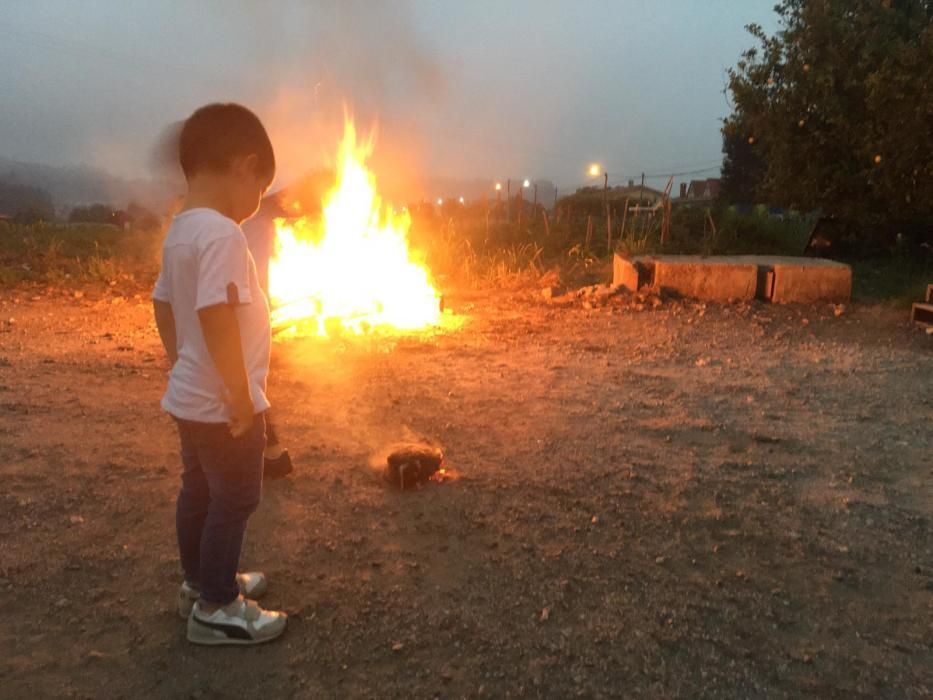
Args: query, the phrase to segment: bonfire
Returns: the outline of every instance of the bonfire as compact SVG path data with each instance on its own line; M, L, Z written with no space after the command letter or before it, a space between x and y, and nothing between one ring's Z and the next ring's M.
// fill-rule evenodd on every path
M427 266L410 248L408 236L411 220L406 208L398 211L383 202L377 191L375 177L365 164L373 151L373 136L359 142L353 121L348 118L337 156L335 185L323 196L321 216L276 220L277 245L270 267L270 294L273 327L279 335L324 336L347 333L358 334L380 331L414 331L437 325L441 319L441 300Z

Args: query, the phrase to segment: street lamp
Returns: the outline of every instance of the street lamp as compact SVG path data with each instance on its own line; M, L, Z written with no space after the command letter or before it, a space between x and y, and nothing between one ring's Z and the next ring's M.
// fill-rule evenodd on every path
M530 187L531 184L528 178L523 181L523 187L526 188Z
M459 201L460 204L464 204L465 200L463 196L460 196L458 201Z
M443 200L442 198L438 198L436 203L439 206L443 205Z
M602 167L599 163L592 163L589 167L587 171L590 177L598 177L602 171L604 178L603 201L603 205L607 212L607 218L608 216L608 202L607 198L608 192L608 172L604 171Z

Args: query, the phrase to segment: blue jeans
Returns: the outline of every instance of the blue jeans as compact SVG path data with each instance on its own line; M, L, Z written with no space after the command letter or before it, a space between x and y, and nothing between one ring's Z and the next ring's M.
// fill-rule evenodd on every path
M248 432L236 440L232 437L226 424L205 423L176 419L180 436L183 467L181 488L177 499L176 526L180 557L186 581L199 587L202 599L211 604L226 605L239 595L236 576L247 520L260 503L265 441L265 423L263 414L258 414Z

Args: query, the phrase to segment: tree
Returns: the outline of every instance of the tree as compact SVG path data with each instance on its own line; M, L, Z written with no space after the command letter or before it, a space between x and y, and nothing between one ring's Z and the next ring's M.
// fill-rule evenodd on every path
M0 181L0 214L11 216L16 222L29 224L44 220L46 221L54 219L54 207L50 195L45 191L38 188L7 181Z
M770 204L806 209L822 208L826 213L868 223L894 219L933 220L933 8L933 0L782 0L775 8L780 17L780 30L770 37L757 24L747 27L760 46L747 50L729 76L729 87L735 110L724 122L724 177L736 193L749 188Z
M109 205L100 203L87 206L79 206L72 209L68 218L69 223L90 223L109 224L116 225L118 222L118 216L119 212Z
M723 162L721 174L721 186L719 199L729 203L754 204L760 200L758 191L765 172L765 163L758 149L752 144L748 144L747 128L734 121L723 125Z

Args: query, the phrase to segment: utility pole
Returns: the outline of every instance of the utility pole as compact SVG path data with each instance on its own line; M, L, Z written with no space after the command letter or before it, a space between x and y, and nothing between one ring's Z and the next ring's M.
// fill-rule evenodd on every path
M523 194L524 190L524 182L518 192L517 199L518 209L518 213L517 224L520 229L522 224L522 219L524 204Z
M612 231L611 228L611 219L608 202L608 172L604 172L604 183L603 202L607 228L607 251L611 252Z
M507 201L506 199L507 207L507 222L511 223L511 197L510 193L511 189L511 180L507 178Z

